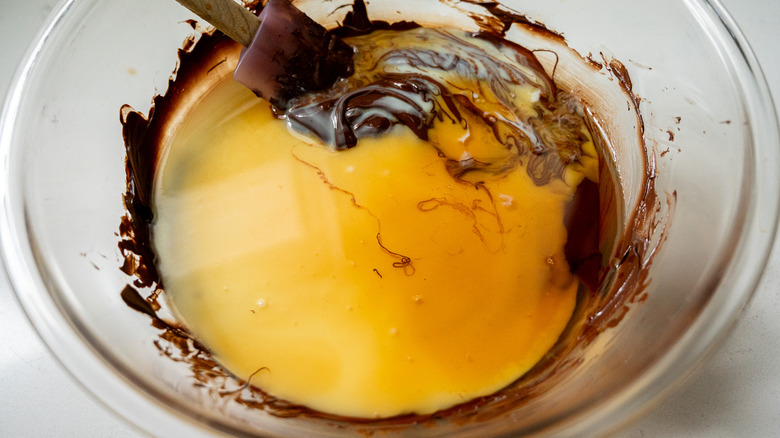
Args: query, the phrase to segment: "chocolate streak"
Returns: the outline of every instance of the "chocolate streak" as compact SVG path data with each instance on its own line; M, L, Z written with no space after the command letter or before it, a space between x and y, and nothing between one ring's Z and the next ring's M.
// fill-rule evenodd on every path
M179 66L175 80L171 79L165 95L156 97L147 117L125 105L120 112L127 154L127 190L124 197L127 214L121 219L119 248L126 259L122 270L135 280L122 291L122 297L131 308L151 316L153 325L164 331L155 345L166 355L189 363L196 381L246 406L266 410L277 416L328 420L338 425L344 422L391 428L434 421L443 417L455 422L483 421L498 416L507 409L520 406L553 385L581 360L578 354L597 335L622 320L630 303L639 299L647 281L650 247L648 239L653 230L658 204L651 178L646 176L645 192L623 235L606 237L609 222L614 222L616 191L610 171L602 163L599 185L586 180L579 187L567 210L565 219L569 237L565 250L571 270L581 279L577 308L568 327L553 350L532 370L506 389L430 415L409 415L379 420L340 417L299 406L275 398L241 380L232 377L212 359L206 350L181 329L157 316L163 284L155 265L150 229L153 214L152 184L161 145L176 125L176 117L186 112L206 82L218 80L212 69L237 56L240 48L220 32L201 35L196 45L191 38L179 52ZM337 148L354 147L360 137L380 135L396 124L404 125L424 140L434 120L449 119L459 121L463 111L477 112L473 105L452 94L430 77L415 75L388 75L372 83L341 96L315 102L301 101L289 110L288 116L324 139L333 134L318 131L313 119L335 114L337 121L333 143ZM520 15L501 10L495 3L476 3L485 7L491 18L480 16L484 31L475 36L514 50L518 60L534 70L543 81L542 102L561 123L556 124L542 116L529 121L532 131L509 130L514 137L509 136L491 120L483 120L493 127L497 139L516 148L518 155L529 158L528 171L538 185L560 177L564 165L577 160L583 138L566 134L578 131L572 128L586 124L598 146L606 147L606 141L587 116L573 115L572 107L580 104L573 97L556 89L553 79L547 75L532 52L502 39L503 34L514 22L529 26L551 38L562 40L561 36ZM417 27L414 23L403 22L391 24L369 20L362 0L357 0L341 27L333 32L341 36L357 35L380 29L402 30ZM379 99L388 96L401 101L404 112L385 108L386 117L357 119L349 112L382 105ZM421 94L437 103L433 112L421 111L409 94ZM614 68L631 101L637 103L624 69ZM610 250L615 236L618 259L616 264L605 264L604 252ZM461 179L468 170L451 163L451 175ZM430 56L428 64L444 68L442 60ZM234 391L225 392L225 379L233 380ZM178 355L171 354L171 347L180 350ZM407 57L412 62L422 62L417 58Z
M371 72L360 78L352 78L325 92L312 93L291 104L285 115L297 129L311 133L340 150L356 146L359 138L382 135L396 125L404 125L422 140L428 140L428 133L436 123L444 120L464 125L466 113L479 119L491 129L497 141L528 161L527 171L537 185L543 185L555 178L562 178L565 166L580 160L581 146L588 138L581 132L587 130L580 103L569 94L558 90L535 55L527 49L487 32L476 32L472 37L486 41L512 59L515 65L499 61L484 53L482 49L443 31L431 31L427 37L435 48L425 50L398 48L383 54ZM540 107L537 115L523 120L508 120L482 108L464 94L453 94L445 85L430 77L429 70L445 72L455 71L460 75L475 77L485 76L484 80L502 104L511 109L513 104L506 85L528 83L540 90ZM362 35L390 27L375 25L358 14L349 13L339 33L345 37ZM515 166L498 163L457 168L457 161L449 169L453 177L460 179L464 173L497 167L504 173ZM381 65L407 65L418 71L410 73L385 72ZM450 53L446 45L457 47L457 53ZM434 104L432 109L424 108L421 103ZM440 50L435 49L439 42L446 47ZM363 9L359 1L355 11ZM523 68L531 71L530 76Z

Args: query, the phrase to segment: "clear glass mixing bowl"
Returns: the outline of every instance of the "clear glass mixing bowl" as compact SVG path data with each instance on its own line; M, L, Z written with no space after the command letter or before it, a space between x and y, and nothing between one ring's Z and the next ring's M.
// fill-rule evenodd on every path
M630 74L644 117L647 161L657 167L656 188L663 201L677 196L671 212L662 201L659 228L669 231L652 262L645 301L633 303L622 322L590 343L578 372L529 403L484 420L454 424L442 419L421 426L384 429L388 433L424 436L459 433L470 436L534 434L581 435L609 432L640 414L699 363L725 335L748 300L758 280L772 244L778 212L778 136L775 113L761 71L740 32L718 1L690 0L506 1L502 3L564 34L571 48L596 61L620 59ZM128 309L118 294L130 280L118 269L122 262L116 243L126 175L118 108L125 103L146 112L155 93L163 92L176 62L176 51L192 30L183 20L193 17L173 1L67 0L40 37L18 73L3 113L0 142L2 168L0 225L3 259L18 298L44 341L79 381L114 410L149 433L162 436L359 434L371 433L373 424L350 425L308 418L279 418L195 388L186 366L161 355L155 344L159 334L146 316ZM636 204L644 152L630 137L635 130L624 94L616 93L604 102L618 102L605 117L618 140L612 152L618 160L624 201L620 214L626 219ZM473 27L469 14L485 12L483 6L469 2L425 0L373 1L368 5L371 18ZM302 8L322 22L332 25L343 16L342 2L305 1ZM566 85L587 92L588 86L572 78ZM510 30L509 38L522 40L522 34ZM614 77L602 72L601 81L614 81Z

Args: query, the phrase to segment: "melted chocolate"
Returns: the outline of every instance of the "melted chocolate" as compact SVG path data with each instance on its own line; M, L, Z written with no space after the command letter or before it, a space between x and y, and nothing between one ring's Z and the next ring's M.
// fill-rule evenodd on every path
M434 47L428 50L399 48L384 53L370 72L324 92L312 93L293 103L284 114L296 129L312 134L339 150L354 147L360 138L382 135L396 125L406 126L422 140L428 140L428 133L436 123L446 121L458 125L467 125L466 116L482 119L482 123L491 129L496 140L517 155L513 161L491 163L451 161L447 165L451 175L461 182L466 173L478 170L504 174L526 160L528 173L537 185L544 185L556 178L562 178L566 165L580 161L582 144L589 139L584 133L588 128L580 103L570 94L558 90L535 55L527 49L484 32L475 33L473 37L487 41L496 48L512 52L506 55L526 70L498 60L484 53L479 47L466 45L456 36L444 31L431 31L424 36ZM484 75L489 88L507 108L514 108L507 84L530 84L540 90L540 105L536 115L520 120L510 120L480 106L464 94L454 94L430 72L457 72L461 75L476 77ZM411 67L413 72L389 72L382 68L400 64ZM446 45L453 45L452 54ZM445 48L437 48L440 42Z
M127 190L124 196L127 213L121 221L119 247L126 260L121 270L136 279L120 293L128 306L151 317L153 325L163 331L155 344L165 356L189 363L196 381L243 405L268 411L277 416L325 419L337 426L344 422L391 428L435 421L442 417L454 422L482 421L498 416L507 409L521 406L561 380L582 361L579 352L600 333L618 323L628 310L629 303L643 299L641 293L647 282L647 269L653 248L648 238L652 233L659 204L653 185L654 167L649 165L645 188L641 200L622 235L612 236L609 231L615 227L615 181L603 154L599 185L586 180L581 184L566 211L565 222L570 236L565 249L570 268L581 280L577 308L559 343L530 371L506 389L430 415L409 415L379 420L340 417L297 406L270 396L246 382L234 378L210 357L207 351L181 329L157 317L163 285L155 265L155 255L151 245L152 183L161 145L174 125L175 115L187 110L187 99L227 57L237 57L239 46L220 33L202 35L198 41L188 40L179 52L179 68L165 95L156 97L147 118L126 105L120 111L127 154ZM424 140L434 119L445 117L459 121L460 111L475 111L429 77L406 75L402 77L388 75L375 83L340 96L318 101L297 102L289 111L288 116L322 138L332 135L337 149L355 146L358 138L382 134L394 125L404 125ZM491 2L471 2L482 6L493 15L474 17L485 31L477 35L496 44L510 44L520 60L540 73L546 83L542 99L553 115L562 117L562 124L587 124L599 151L607 146L593 118L570 115L576 99L558 91L532 52L502 40L502 34L514 23L530 26L549 37L562 40L561 35ZM541 119L531 123L539 140L535 143L527 133L517 134L514 145L530 157L528 171L538 185L560 176L562 166L577 159L581 139L564 135L553 124ZM341 26L332 33L341 36L365 34L378 29L409 29L418 25L404 22L391 24L369 20L362 0L357 0ZM361 119L359 123L347 116L348 109L362 109L381 106L380 97L398 98L405 111L385 109L386 117ZM635 107L641 126L641 117L628 75L622 65L609 63L609 67L618 79ZM408 96L415 94L431 95L437 90L435 111L421 111ZM334 135L318 131L316 120L326 114L339 116ZM617 261L607 265L605 254L614 244ZM452 163L451 175L462 177L465 170ZM498 139L501 129L493 127Z

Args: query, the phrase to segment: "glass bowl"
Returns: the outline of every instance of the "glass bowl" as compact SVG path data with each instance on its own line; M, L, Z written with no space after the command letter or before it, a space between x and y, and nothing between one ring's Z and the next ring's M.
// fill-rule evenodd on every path
M610 432L644 412L693 369L722 340L749 299L759 279L773 241L778 211L778 133L774 109L758 64L733 21L717 1L689 0L636 1L502 1L504 5L562 34L574 52L562 51L560 81L588 96L590 77L615 91L610 96L591 95L615 141L611 151L617 163L623 200L618 211L623 227L630 219L642 188L642 177L649 168L660 200L649 253L648 285L639 299L627 304L623 320L588 344L576 371L528 403L511 407L479 421L454 422L437 418L419 425L352 424L312 417L282 418L238 404L196 386L187 365L170 359L157 348L160 332L147 317L128 308L119 293L132 280L119 270L123 260L117 247L119 219L124 213L125 169L119 110L124 103L146 112L153 95L164 92L183 40L193 33L185 20L193 17L173 1L138 0L132 2L64 1L20 68L4 108L0 137L2 169L0 226L3 260L20 302L46 344L80 382L115 411L150 434L162 436L364 434L375 432L416 436L453 435L585 435ZM368 5L371 18L474 28L472 16L485 13L488 4L437 0L374 1ZM644 147L636 141L637 123L630 99L620 91L619 77L605 67L613 58L623 62L643 116ZM345 2L302 1L301 8L331 27L343 17ZM575 74L583 55L599 66L586 77ZM511 29L508 38L524 42L524 33ZM556 43L530 40L528 45Z

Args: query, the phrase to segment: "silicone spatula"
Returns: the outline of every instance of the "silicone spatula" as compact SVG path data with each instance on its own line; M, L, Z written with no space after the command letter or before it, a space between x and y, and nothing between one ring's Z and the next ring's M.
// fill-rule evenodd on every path
M324 89L332 85L341 77L350 76L353 68L353 49L294 6L287 0L268 0L258 17L234 0L176 0L232 39L244 46L234 76L236 80L279 108L286 109L292 99L306 92Z

